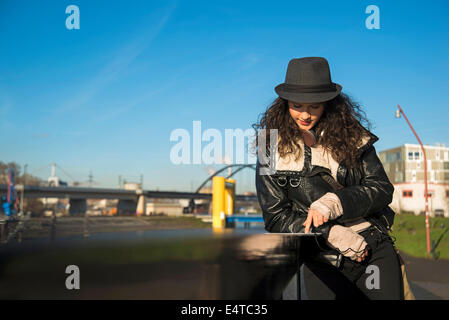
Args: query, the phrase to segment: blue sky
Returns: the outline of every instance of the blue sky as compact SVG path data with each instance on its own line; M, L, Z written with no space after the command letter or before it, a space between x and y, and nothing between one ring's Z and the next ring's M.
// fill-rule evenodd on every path
M98 187L116 187L119 175L129 180L138 180L143 173L145 189L189 191L196 187L207 177L209 168L204 165L175 165L170 162L170 149L176 144L170 141L170 133L180 127L192 132L192 121L201 121L202 129L215 128L224 134L225 129L248 129L276 96L273 88L284 80L289 59L310 56L323 56L329 61L333 81L343 85L343 91L360 103L373 124L373 131L381 140L375 144L378 151L416 141L405 120L394 118L396 104L400 104L425 144L444 143L449 146L448 113L449 29L447 1L215 1L104 1L94 0L46 1L0 0L0 160L28 164L28 171L46 179L51 169L38 170L54 161L78 181L86 181L91 170ZM380 8L380 30L367 30L365 8L372 3ZM80 8L80 30L68 30L65 25L67 6L73 4ZM254 189L254 172L248 170L236 175L238 192Z

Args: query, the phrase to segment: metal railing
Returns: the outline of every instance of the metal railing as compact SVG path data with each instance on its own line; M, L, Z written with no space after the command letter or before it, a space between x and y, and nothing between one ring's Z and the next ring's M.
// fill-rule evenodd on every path
M12 298L17 299L281 299L286 296L299 298L299 282L298 271L301 264L299 252L301 239L291 235L265 234L260 231L236 229L227 229L222 233L218 234L209 229L202 230L142 231L129 233L97 234L85 239L81 237L64 239L51 242L47 240L25 242L20 245L10 244L0 247L0 267L2 271L0 278L0 299ZM68 290L65 285L68 276L65 272L68 265L76 265L80 271L80 290Z

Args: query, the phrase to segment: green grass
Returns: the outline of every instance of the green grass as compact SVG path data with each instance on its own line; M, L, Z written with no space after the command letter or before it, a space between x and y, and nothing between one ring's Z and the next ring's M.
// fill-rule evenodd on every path
M426 253L427 249L426 231L425 224L425 215L416 216L412 214L401 213L403 214L396 214L392 232L391 234L396 238L396 244L399 249L408 255L415 257L426 258L435 258L432 254L428 257ZM430 235L430 244L432 249L434 243L439 242L435 250L435 254L438 259L449 259L449 219L442 217L429 217Z

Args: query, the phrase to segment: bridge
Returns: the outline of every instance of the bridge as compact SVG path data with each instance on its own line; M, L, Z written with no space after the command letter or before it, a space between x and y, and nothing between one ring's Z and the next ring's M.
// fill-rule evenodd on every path
M212 194L208 193L188 192L163 191L145 190L129 190L109 188L70 187L66 186L55 187L51 186L24 186L24 198L70 198L70 214L84 214L86 210L86 199L119 199L118 209L125 208L131 210L134 208L135 212L144 211L143 205L145 202L146 198L193 199L203 199L212 200ZM236 200L243 201L257 201L257 196L236 195ZM0 185L0 196L6 195L7 191L7 185ZM17 190L20 193L23 187L18 186ZM138 208L140 202L142 208Z
M185 213L193 213L195 206L194 199L203 199L212 200L213 196L209 193L200 193L200 191L208 182L213 180L221 173L227 169L237 168L224 179L230 180L231 177L241 170L248 168L255 170L255 165L235 164L228 165L218 170L212 174L193 192L158 191L142 190L142 183L135 190L123 189L104 188L78 187L68 186L67 183L63 182L56 176L55 172L57 165L68 177L72 177L61 168L61 167L52 162L52 173L48 180L49 186L17 186L17 191L20 191L24 198L70 198L70 208L69 213L72 215L85 215L87 208L87 199L118 199L117 211L120 212L121 210L135 213L139 215L146 213L146 198L153 198L178 199L190 199L189 206L185 208ZM257 196L235 195L235 188L232 196L233 200L246 201L257 201ZM6 195L8 191L8 185L0 185L0 196Z

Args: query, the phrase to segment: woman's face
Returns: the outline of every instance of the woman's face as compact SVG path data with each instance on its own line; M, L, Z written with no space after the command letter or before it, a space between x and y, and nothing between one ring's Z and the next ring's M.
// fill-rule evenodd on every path
M288 101L289 111L291 116L295 121L301 129L308 130L312 129L320 119L324 111L324 103L299 103L291 101Z

